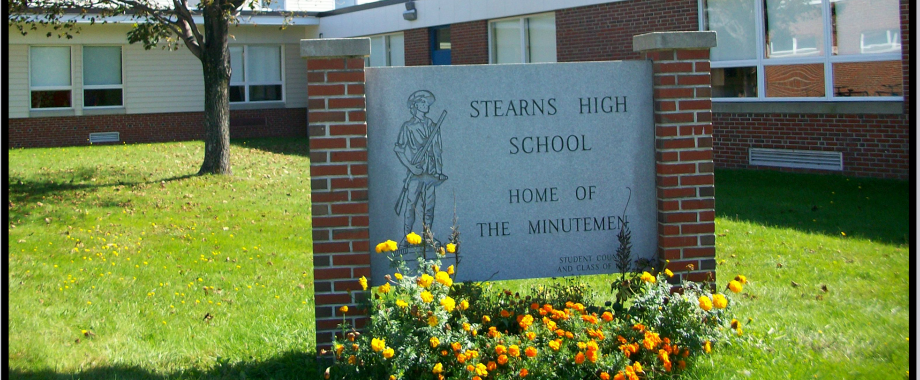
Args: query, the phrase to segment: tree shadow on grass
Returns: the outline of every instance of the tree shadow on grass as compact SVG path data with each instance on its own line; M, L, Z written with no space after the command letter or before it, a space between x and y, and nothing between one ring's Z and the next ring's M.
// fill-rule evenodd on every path
M124 379L153 380L186 380L249 379L323 379L322 372L315 352L307 352L290 351L264 361L243 361L235 363L229 363L219 358L217 365L206 371L196 369L169 373L160 373L154 372L147 368L120 365L97 367L74 373L58 373L48 370L36 371L8 370L9 378L16 380L48 379L53 380Z
M909 244L910 230L910 190L908 181L856 178L837 175L792 173L761 170L716 170L715 210L718 217L792 229L838 237L842 236L869 239L877 242L893 244Z
M235 139L231 140L231 145L242 148L256 149L277 154L294 155L309 157L310 150L309 145L309 138L305 137L296 137L294 138L264 138L242 139Z

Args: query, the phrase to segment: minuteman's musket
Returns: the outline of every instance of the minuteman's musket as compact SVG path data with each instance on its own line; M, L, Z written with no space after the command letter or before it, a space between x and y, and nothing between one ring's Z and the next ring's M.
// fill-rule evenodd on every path
M447 114L447 110L444 110L436 123L432 132L427 139L420 150L415 153L410 162L411 165L416 165L421 158L430 148ZM414 175L410 172L406 176L402 190L394 209L397 215L401 215L403 205L407 201L409 183ZM444 174L438 173L438 177L433 179L439 184L444 182L447 178ZM422 175L430 177L432 176L426 173Z
M420 150L417 151L410 162L412 165L416 165L423 155L426 154L431 145L435 139L444 120L447 114L447 110L443 110L441 115L439 119L435 125L433 130L431 134L430 134Z

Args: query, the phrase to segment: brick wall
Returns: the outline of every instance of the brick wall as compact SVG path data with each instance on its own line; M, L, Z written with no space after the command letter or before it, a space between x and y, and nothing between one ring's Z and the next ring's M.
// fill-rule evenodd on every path
M676 31L698 31L698 0L630 0L618 2L566 9L556 11L557 60L560 62L637 59L641 56L632 50L632 40L633 36L651 32Z
M405 57L405 64L409 66L431 65L430 48L430 33L428 28L418 28L404 31Z
M360 57L308 59L309 125L311 166L312 226L315 300L316 340L318 347L330 347L337 324L343 323L343 315L338 308L347 304L351 310L344 315L352 326L360 329L366 324L367 312L356 308L363 294L358 279L363 276L370 276L369 227L367 192L367 125L366 121L364 59Z
M712 116L715 127L713 146L715 151L714 159L717 166L727 168L748 168L748 147L763 148L832 151L843 153L845 175L906 179L910 179L910 128L908 115L865 115L811 114L752 114L716 113Z
M137 143L198 140L204 139L203 112L186 112L180 113L134 114L83 116L19 118L8 119L8 148L29 147L48 147L89 145L89 134L99 132L119 132L121 141L127 143ZM279 108L281 109L236 110L230 112L230 138L277 137L303 137L307 135L305 124L307 113L306 108Z
M905 109L905 114L911 115L911 93L910 89L911 79L910 52L910 33L911 9L909 0L901 0L901 28L902 50L902 62L904 99Z
M482 20L463 23L451 24L451 63L455 65L478 64L489 64L488 29L488 20Z
M680 279L698 282L715 282L715 217L713 148L709 49L690 50L659 50L643 52L644 58L653 60L654 80L654 105L656 140L656 179L658 210L659 258L671 261L666 267L675 273L674 284Z

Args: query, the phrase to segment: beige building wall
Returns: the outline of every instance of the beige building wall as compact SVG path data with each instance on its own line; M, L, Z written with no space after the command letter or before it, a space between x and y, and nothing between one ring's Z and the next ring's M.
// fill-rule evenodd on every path
M128 44L126 34L130 29L129 25L122 24L89 26L85 24L72 40L46 36L46 31L39 30L22 37L14 28L9 28L10 35L9 56L9 96L10 118L93 114L195 112L203 111L204 102L203 76L200 61L183 46L174 51L157 48L147 50L140 44ZM285 101L268 104L250 103L240 106L233 104L230 108L304 108L307 104L306 65L299 52L299 40L315 32L316 26L289 26L282 31L278 25L232 26L230 45L281 45L283 49L283 71L285 91ZM71 46L72 95L72 109L51 111L45 110L30 110L29 65L29 46ZM114 45L122 46L123 62L124 107L116 109L84 109L82 95L82 46Z

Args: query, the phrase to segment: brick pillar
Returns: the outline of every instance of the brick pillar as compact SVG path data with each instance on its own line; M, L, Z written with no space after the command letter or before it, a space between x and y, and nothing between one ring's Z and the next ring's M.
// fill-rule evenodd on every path
M352 326L363 327L367 319L367 312L356 307L363 294L357 278L370 275L369 233L368 228L366 114L364 58L370 54L370 39L355 39L301 40L301 57L307 59L308 101L308 126L310 139L312 215L316 338L317 348L329 347L339 324L343 321L339 306L348 305L350 309L345 318Z
M715 32L666 32L645 34L633 37L634 50L653 62L654 82L654 111L656 142L656 181L658 212L659 259L671 261L667 268L675 272L675 280L684 279L697 282L715 282L714 176L713 171L711 90L709 48L715 46L716 39ZM688 272L687 265L692 265L693 269Z

